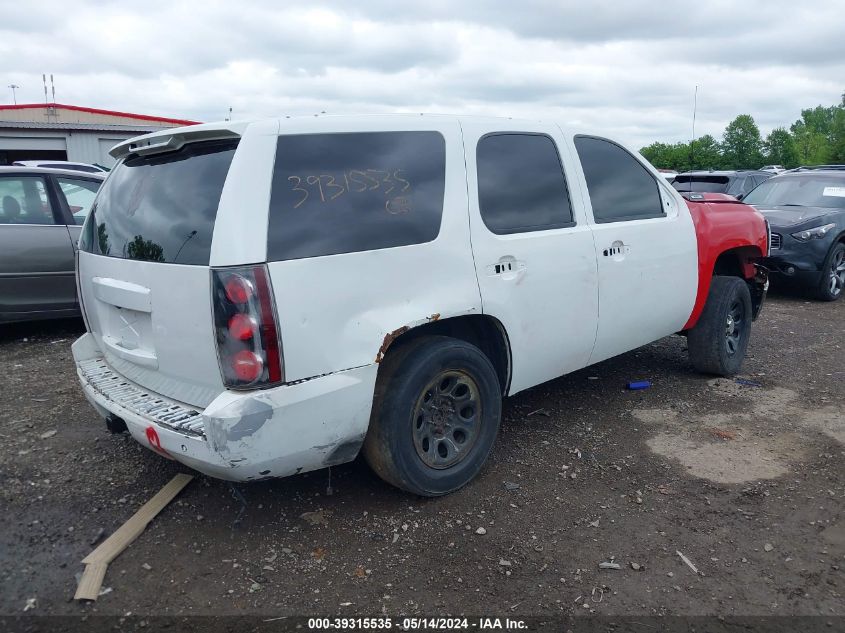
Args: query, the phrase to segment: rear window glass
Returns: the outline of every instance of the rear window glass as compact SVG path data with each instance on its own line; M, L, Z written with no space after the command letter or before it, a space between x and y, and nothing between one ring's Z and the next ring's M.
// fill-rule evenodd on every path
M286 135L279 137L271 197L268 233L268 259L275 261L387 248L429 242L438 236L442 215L445 181L445 141L441 134L431 131L389 132Z
M686 192L690 191L695 192L726 193L731 180L725 176L688 176L680 175L675 177L673 184L674 188L679 191Z
M509 133L488 135L482 138L477 145L477 164L480 213L486 226L494 233L503 234L551 229L572 225L572 215L567 186L558 152L553 140L546 135Z
M222 190L237 145L237 141L212 141L199 143L190 143L177 151L143 157L131 156L114 169L100 190L85 225L79 246L85 251L120 258L179 264L208 265L213 231Z

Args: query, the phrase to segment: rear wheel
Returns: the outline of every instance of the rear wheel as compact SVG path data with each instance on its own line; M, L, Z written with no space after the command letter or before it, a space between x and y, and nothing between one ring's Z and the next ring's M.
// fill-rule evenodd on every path
M690 358L695 368L700 372L725 376L733 375L739 372L746 353L750 335L752 316L752 310L750 292L745 281L737 277L714 276L712 282L705 307L697 323L688 333L688 347Z
M826 258L822 271L822 276L815 294L817 298L826 301L834 301L840 299L845 293L845 244L840 242L834 245L829 252Z
M477 347L463 341L446 337L432 336L412 341L386 356L379 374L370 426L363 449L366 460L380 477L399 488L424 496L438 496L454 491L468 483L481 469L493 446L501 417L501 392L497 374L489 360Z

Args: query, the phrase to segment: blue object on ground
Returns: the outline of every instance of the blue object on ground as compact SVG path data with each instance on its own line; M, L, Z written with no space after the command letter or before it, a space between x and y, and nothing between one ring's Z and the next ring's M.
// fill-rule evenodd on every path
M630 390L641 390L646 389L652 386L652 383L649 381L632 381L627 384L627 388Z
M746 386L755 387L762 387L761 383L746 379L740 378L736 378L735 381L738 384Z

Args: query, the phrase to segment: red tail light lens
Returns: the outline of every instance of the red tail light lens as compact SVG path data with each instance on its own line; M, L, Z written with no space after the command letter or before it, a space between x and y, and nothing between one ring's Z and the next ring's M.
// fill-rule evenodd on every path
M261 375L264 365L262 358L255 353L249 350L243 350L236 353L232 359L232 367L239 380L249 383L256 381Z
M253 317L249 315L241 313L237 313L230 318L228 325L229 335L236 340L246 341L253 337L257 333L258 325Z
M249 280L238 274L230 274L225 283L225 291L227 299L231 302L237 305L242 305L247 303L254 294L253 285Z
M266 266L255 266L212 270L213 307L218 355L222 376L227 387L235 389L261 388L284 382L283 362L272 290Z

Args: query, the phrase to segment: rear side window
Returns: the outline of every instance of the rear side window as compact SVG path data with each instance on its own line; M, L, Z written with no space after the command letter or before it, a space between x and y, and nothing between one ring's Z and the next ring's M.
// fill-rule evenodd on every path
M237 141L211 141L187 144L177 151L147 156L130 156L114 169L100 190L83 229L80 246L85 251L120 258L179 264L208 265L213 231L223 186L237 146Z
M431 131L384 132L287 135L279 136L271 196L268 232L268 260L276 261L396 247L433 241L438 235L442 216L445 181L445 141L441 134Z
M572 211L562 166L557 149L552 139L546 135L506 133L489 135L482 138L477 146L478 191L480 212L485 225L495 234L505 234L557 228L572 225Z
M657 183L648 170L628 152L618 145L604 139L584 136L575 136L575 144L584 172L591 201L595 222L602 223L663 217L664 213Z

